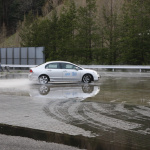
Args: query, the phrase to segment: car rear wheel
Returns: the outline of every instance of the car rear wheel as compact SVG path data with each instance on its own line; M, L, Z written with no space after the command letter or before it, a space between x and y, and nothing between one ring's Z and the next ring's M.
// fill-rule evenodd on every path
M44 75L41 75L39 78L39 83L42 84L47 84L49 80L48 76Z
M86 83L90 83L92 80L92 76L89 74L85 74L82 79L83 82Z

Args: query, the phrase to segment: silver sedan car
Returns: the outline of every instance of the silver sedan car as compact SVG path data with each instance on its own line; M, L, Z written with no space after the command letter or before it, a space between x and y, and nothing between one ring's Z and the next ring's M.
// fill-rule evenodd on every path
M88 69L85 69L75 64L69 62L63 61L50 61L36 67L32 68L30 68L29 79L35 81L33 80L37 80L42 84L46 84L51 81L58 82L79 82L81 81L85 83L89 83L92 81L98 81L99 79L99 75L96 71Z

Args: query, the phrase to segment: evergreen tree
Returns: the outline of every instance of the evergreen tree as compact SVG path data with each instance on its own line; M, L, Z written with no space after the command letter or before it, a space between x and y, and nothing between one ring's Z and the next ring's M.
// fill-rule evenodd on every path
M96 47L97 32L96 17L97 8L96 7L96 0L86 0L86 6L84 7L80 7L78 11L78 20L77 37L77 41L78 51L79 55L78 55L80 63L88 64L90 62L94 61L94 59L93 52Z
M48 43L47 43L48 45L46 50L48 55L46 56L48 56L47 59L50 60L57 60L59 58L58 47L58 41L59 43L58 36L58 22L57 11L55 10L54 9L51 20L49 22L48 26L48 30L46 34L48 35L46 36L48 39Z
M0 30L3 22L2 15L3 15L2 8L2 0L0 0Z
M31 37L33 32L32 31L32 24L34 21L34 16L30 10L30 13L26 16L24 16L24 21L23 21L21 29L20 34L19 34L22 40L21 41L21 46L31 46L32 42Z
M4 22L3 24L2 26L2 30L0 34L1 34L0 39L2 43L3 41L3 47L5 47L5 41L7 33L6 27Z
M150 64L149 56L150 58L150 47L149 43L150 39L150 28L149 30L150 22L150 15L149 0L141 1L142 0L130 1L126 1L123 6L122 12L120 11L120 16L114 6L113 1L111 0L109 7L104 7L103 12L103 21L97 19L96 2L96 0L86 0L86 4L84 7L80 7L77 11L74 1L66 1L68 2L63 9L58 18L57 12L53 10L53 14L50 20L46 19L43 20L39 19L35 19L32 13L25 17L24 26L20 35L22 39L22 46L44 46L45 48L46 60L66 60L78 63L89 64L89 63L112 64ZM99 21L99 28L97 25L97 20Z
M28 15L27 14L32 10L32 11L35 17L38 11L39 15L42 15L42 11L41 11L43 4L44 6L45 0L0 0L0 30L4 22L7 30L7 34L10 35L16 32L17 25L19 21L23 21L24 14Z
M24 27L23 27L21 32L20 34L21 40L22 38L21 46L30 47L38 47L43 46L45 47L45 51L44 51L46 58L46 59L50 57L50 51L49 53L50 45L50 40L53 35L49 33L51 32L50 31L51 21L46 19L44 20L39 20L37 19L32 22L32 25L30 22L28 25L28 21L33 17L29 16L31 17L28 16L26 19Z
M32 17L34 16L30 13L25 19L24 24L25 24L20 34L20 35L22 39L22 46L43 46L45 47L45 51L46 59L49 60L54 60L58 59L65 60L70 60L70 61L74 58L73 56L75 52L74 51L75 47L74 40L74 35L76 20L76 10L74 2L72 2L65 8L64 8L60 15L59 20L57 16L57 11L54 10L52 16L50 20L47 19L43 20L34 20Z
M76 55L75 46L76 48L75 42L75 38L76 22L77 21L76 18L77 18L76 13L76 7L74 1L71 1L64 7L60 15L60 17L58 23L58 29L59 33L58 37L59 43L58 42L59 47L58 52L59 59L74 61L76 59Z
M125 2L125 3L123 7L122 19L121 24L122 22L122 27L121 32L122 30L121 37L120 47L121 51L121 59L122 63L127 64L131 64L138 65L147 64L149 63L149 59L148 58L150 55L150 48L149 44L148 44L150 40L149 31L150 21L149 17L150 17L149 7L147 7L147 1L135 0L137 1Z
M118 13L116 7L115 9L115 4L113 0L110 0L110 5L104 7L103 10L103 16L104 26L102 27L104 38L104 42L103 40L105 47L104 49L106 54L104 55L107 55L106 59L106 63L111 65L113 64L117 64L118 55L119 55L118 49L119 33L120 29L119 31L119 26Z

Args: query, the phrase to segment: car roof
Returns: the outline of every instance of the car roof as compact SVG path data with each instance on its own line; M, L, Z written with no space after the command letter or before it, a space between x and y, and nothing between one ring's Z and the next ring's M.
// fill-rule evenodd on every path
M76 64L66 61L49 61L43 64L54 63L69 63L77 66L83 69L82 67Z
M71 62L65 61L49 61L45 63L52 63L57 62L58 64L58 62L62 63L62 62L66 63L70 63L73 64Z

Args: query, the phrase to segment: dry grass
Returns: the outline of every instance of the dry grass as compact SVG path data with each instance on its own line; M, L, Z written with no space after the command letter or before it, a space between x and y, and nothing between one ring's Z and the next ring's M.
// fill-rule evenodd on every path
M21 39L20 40L19 34L17 31L16 33L7 38L4 42L0 44L0 46L1 48L6 47L20 47L20 43Z

